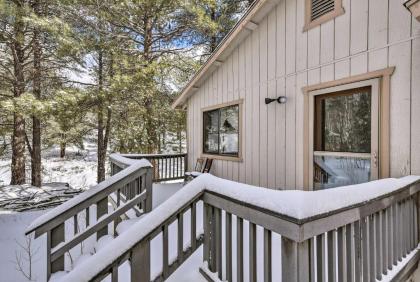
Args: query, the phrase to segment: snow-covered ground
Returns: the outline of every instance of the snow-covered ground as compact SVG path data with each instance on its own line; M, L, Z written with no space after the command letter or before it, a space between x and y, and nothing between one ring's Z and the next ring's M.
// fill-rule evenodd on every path
M24 272L29 274L29 266L27 250L29 249L27 238L24 234L26 227L34 220L47 211L23 212L19 213L15 212L4 212L0 214L0 248L1 252L0 257L0 282L22 282L29 281L18 268L18 261L20 261ZM46 253L46 239L44 236L30 241L32 253L32 281L45 281L46 267L45 263ZM159 205L179 190L183 186L179 183L169 183L167 184L154 184L154 191L153 206ZM186 266L197 270L197 273L181 274L174 274L175 278L171 281L194 281L198 274L198 268L196 263L201 261L202 255L198 251L193 257L186 265ZM90 252L91 247L98 248L98 245L84 245L84 253ZM76 267L82 263L83 259L73 257ZM66 230L71 233L73 229L66 226ZM194 259L195 258L200 258L200 260Z
M59 182L68 183L73 187L79 189L79 188L84 189L96 184L97 152L95 144L87 142L83 151L73 146L67 148L65 158L59 158L60 152L59 147L55 147L42 151L42 169L43 183ZM0 159L0 186L9 185L11 176L10 171L11 157L4 157ZM28 157L27 168L27 177L30 178L30 161Z
M46 199L52 193L54 193L53 198L57 198L57 191L51 191L63 188L63 183L67 183L75 189L86 189L96 184L96 166L97 156L95 144L87 142L83 151L75 147L68 147L64 158L59 157L60 151L58 147L53 147L42 152L42 167L43 183L61 182L61 184L40 188L32 187L28 184L16 186L8 186L11 177L10 170L10 165L11 161L10 157L4 156L0 159L0 202L7 203L20 199L20 201L31 200L38 202ZM33 281L45 281L46 268L45 264L46 252L46 245L45 235L35 240L29 240L24 234L26 227L33 221L47 211L14 212L9 209L2 209L0 213L0 282L12 282L29 281L27 277L31 271L31 277ZM32 264L31 270L29 269L28 252L29 248L31 250ZM27 178L30 179L30 162L28 157L27 170Z

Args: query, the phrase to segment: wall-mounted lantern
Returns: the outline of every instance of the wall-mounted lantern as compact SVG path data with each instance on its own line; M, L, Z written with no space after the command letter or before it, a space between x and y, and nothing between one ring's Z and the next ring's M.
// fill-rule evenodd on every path
M280 96L276 98L265 98L265 104L267 105L275 101L276 101L280 104L285 104L287 100L286 96Z

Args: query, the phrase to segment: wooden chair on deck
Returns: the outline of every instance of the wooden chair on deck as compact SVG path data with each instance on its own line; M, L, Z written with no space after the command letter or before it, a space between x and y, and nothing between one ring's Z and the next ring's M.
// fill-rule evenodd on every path
M194 171L190 172L185 172L185 174L184 181L187 182L190 180L191 180L204 173L208 173L210 172L213 161L213 159L207 158L198 158L197 161Z

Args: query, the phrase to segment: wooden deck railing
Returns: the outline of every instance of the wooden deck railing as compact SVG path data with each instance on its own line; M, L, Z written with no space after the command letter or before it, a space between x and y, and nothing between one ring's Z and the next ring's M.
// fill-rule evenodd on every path
M112 253L110 257L101 256L99 260L92 257L76 270L69 273L62 281L99 281L110 275L113 282L118 280L118 267L129 259L131 268L131 281L143 282L164 281L203 241L205 265L200 270L210 282L216 276L222 280L232 281L235 274L237 281L243 281L246 274L251 282L257 280L257 272L263 273L264 281L273 281L272 259L274 254L272 240L274 232L281 236L281 281L296 281L379 281L405 259L407 260L393 281L402 281L416 269L420 256L417 247L419 239L420 178L389 179L375 184L384 187L384 193L371 185L350 187L351 191L342 189L330 192L276 191L239 184L232 186L232 182L207 175L199 177L146 216L143 220L131 228L129 234L123 234L102 250L104 254ZM159 234L163 234L162 273L156 277L151 277L150 241ZM342 197L351 197L351 193L359 196L346 206L332 205L333 209L327 211L313 207L320 204L313 199L332 201L323 195L337 195L337 202L342 202ZM178 253L175 261L170 264L168 246L168 226L175 221L178 225L177 238ZM191 210L191 235L191 246L187 251L183 247L185 234L183 234L184 214ZM198 223L197 212L198 202L203 210L204 237L197 236L196 227ZM264 268L257 270L257 248L262 248ZM263 230L263 244L257 244L257 227ZM246 240L244 234L245 222L249 233ZM244 246L248 246L249 254L244 253ZM248 257L246 266L244 256Z
M115 174L103 182L95 186L42 216L32 223L28 228L26 232L27 235L35 231L35 238L47 233L47 279L49 279L52 273L64 270L65 262L65 254L83 242L96 232L96 240L107 234L110 224L114 223L114 228L120 221L122 215L131 209L136 208L137 211L148 212L152 210L152 172L153 168L148 161L138 161L132 160L116 155L112 155L110 159L127 167L123 171ZM70 238L66 238L65 233L65 229L66 221L74 226L74 236ZM115 196L116 200L116 209L111 212L108 211L108 201L111 196ZM122 194L122 189L130 197L125 198ZM96 215L96 219L92 219L92 214ZM80 224L82 218L84 222Z
M152 164L154 168L153 173L153 182L159 182L172 180L183 179L184 175L187 170L187 153L182 153L180 154L121 154L125 157L131 159L146 159ZM125 167L118 162L111 159L111 175L124 169Z

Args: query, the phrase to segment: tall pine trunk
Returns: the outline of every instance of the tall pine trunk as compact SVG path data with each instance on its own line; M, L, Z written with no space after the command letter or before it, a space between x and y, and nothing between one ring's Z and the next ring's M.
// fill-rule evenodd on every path
M97 178L97 182L99 183L105 180L105 160L106 150L104 147L104 127L103 104L102 94L103 88L103 73L104 69L103 62L103 54L102 50L99 50L98 55L98 99L97 122L97 135L98 140L97 141L98 155Z
M12 47L14 63L14 75L15 79L14 86L14 97L16 98L21 96L25 90L24 65L24 52L23 47L25 35L24 32L23 12L24 8L23 5L20 1L16 1L16 15L14 27L14 42ZM11 177L11 185L17 185L24 184L26 175L25 172L25 118L19 113L14 111L14 114L12 144L12 154Z
M32 118L32 141L31 164L31 184L34 186L41 187L42 182L41 169L41 123L38 117L34 116ZM40 31L38 27L35 26L33 36L33 56L34 66L33 77L33 91L34 95L37 99L41 99L41 84L42 74L41 70L42 50L40 40ZM36 15L40 16L40 7L39 1L35 0L33 6L34 11Z
M106 106L103 96L104 78L105 73L104 70L104 61L103 50L98 51L98 93L99 91L98 108L97 116L98 122L98 159L97 178L97 182L99 183L105 180L105 174L106 154L108 146L110 136L111 124L112 112L111 108ZM110 77L113 78L113 60L111 54L110 67ZM106 110L106 117L104 117L104 113Z

